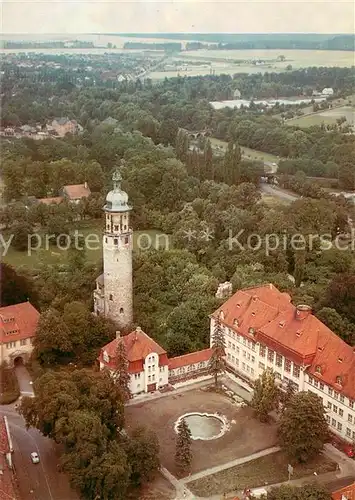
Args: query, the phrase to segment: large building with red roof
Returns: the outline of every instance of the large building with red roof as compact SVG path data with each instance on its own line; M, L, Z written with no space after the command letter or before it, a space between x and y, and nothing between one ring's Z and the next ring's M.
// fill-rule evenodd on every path
M40 314L28 301L21 303L0 308L0 363L6 362L13 365L16 360L24 362L28 360L33 348L33 340L35 336Z
M332 499L335 500L355 500L355 482L350 485L344 487L339 490L334 491L332 494Z
M128 371L130 375L130 389L133 396L142 393L152 392L166 387L171 383L179 382L194 377L203 375L206 371L208 361L211 355L211 349L207 349L200 351L169 359L165 350L156 342L138 327L134 331L127 335L121 337L118 331L116 338L101 349L99 359L100 369L107 369L114 373L116 366L116 355L119 342L124 342L128 363Z
M252 387L253 383L267 367L273 369L277 377L284 386L290 383L299 391L312 391L322 398L326 413L326 417L332 431L350 441L355 439L355 348L347 344L313 315L310 307L306 305L293 306L289 295L281 292L271 284L236 291L211 317L211 338L218 318L224 331L226 346L226 360L229 371Z

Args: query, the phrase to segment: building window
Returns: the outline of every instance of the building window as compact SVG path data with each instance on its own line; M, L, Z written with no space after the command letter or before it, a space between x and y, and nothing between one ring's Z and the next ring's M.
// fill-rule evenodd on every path
M251 359L252 363L255 363L255 356L252 356Z
M164 366L160 366L160 368L159 366L160 372L164 372Z
M151 375L149 375L148 378L148 382L151 382Z
M27 344L27 339L23 339L20 341L20 345L23 346Z
M154 383L155 379L155 374L153 374L152 376L152 380Z
M310 376L308 376L308 378L309 384L313 384L313 378Z
M119 226L118 225L114 225L114 230L117 231L119 230Z
M231 343L229 340L228 343L227 347L230 348L231 348Z
M105 243L108 243L108 239L109 238L105 237Z
M333 412L336 413L338 412L338 407L335 405L333 405Z
M286 372L290 373L291 371L291 361L286 359L285 362L285 368L284 366L285 372Z
M243 357L246 358L246 352L247 351L243 350Z
M129 237L125 237L124 242L127 246L129 243Z
M231 355L228 351L227 355L227 359L230 360L231 359Z
M281 374L279 372L275 372L275 378L281 380Z
M278 354L276 356L276 366L281 367L282 367L282 356Z
M272 363L274 362L274 351L270 349L268 349L268 361Z
M349 399L349 406L352 410L354 407L354 401Z
M329 425L330 423L330 416L328 415L326 415L326 420Z
M349 423L352 423L353 421L353 416L350 414L348 414L348 419Z
M347 437L351 437L351 429L350 428L346 428L346 435Z
M345 399L343 395L340 395L340 402L343 403L344 403Z
M338 393L334 391L334 397L337 401L339 398L339 393Z
M333 403L329 402L328 401L327 406L331 411L332 407L332 404Z
M265 364L260 362L259 363L258 365L259 369L264 370L265 370Z
M339 421L337 424L337 429L340 431L342 431L342 425Z
M243 361L242 366L242 368L245 372L246 366L244 362Z
M113 301L113 296L111 293L109 296L109 300Z
M116 238L114 238L114 245L118 245L118 239Z
M355 440L355 431L353 431L352 434L352 439Z
M122 307L121 307L119 311L121 315L122 313L123 315L124 309Z
M343 417L344 413L342 409L340 407L339 410L339 416L342 417Z
M16 346L16 342L10 342L6 344L7 348L8 349L15 348Z
M331 421L331 425L334 427L336 427L336 420L333 418Z
M261 357L265 357L266 353L266 347L264 346L260 346L260 355Z
M324 383L320 382L319 386L320 390L324 391Z
M299 366L294 364L293 369L293 376L297 378L299 378L300 374L300 368Z
M317 380L314 380L314 387L317 388L318 388L319 383L318 382Z
M253 368L251 368L251 375L254 376L254 372L255 373Z
M328 394L331 396L333 396L333 391L329 386L328 388Z

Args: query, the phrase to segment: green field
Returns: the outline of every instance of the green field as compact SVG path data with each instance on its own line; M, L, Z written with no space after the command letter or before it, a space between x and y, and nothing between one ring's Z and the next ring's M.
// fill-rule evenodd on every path
M278 163L280 158L275 155L252 149L245 147L241 147L242 153L244 157L253 160L257 160L261 161L274 163ZM225 150L228 144L227 142L214 138L210 138L211 144L217 146L221 146Z
M20 251L16 250L10 246L6 255L2 255L2 261L18 268L23 267L34 269L38 268L43 263L50 265L59 264L66 264L68 253L65 249L61 249L49 242L46 243L46 234L42 231L38 233L42 240L41 246L38 250ZM78 233L84 237L88 243L86 251L86 260L90 263L99 263L102 258L102 221L91 221L91 225L79 223L71 228L73 233L77 228ZM133 246L135 250L142 250L164 248L169 248L170 242L169 236L154 230L148 230L144 231L135 231ZM9 235L9 232L4 232L4 236L5 242ZM33 242L35 248L36 240L34 237Z
M355 109L350 106L343 106L318 112L305 116L303 116L286 121L286 124L290 126L308 127L316 125L326 124L336 124L336 120L341 117L345 116L348 124L354 125L355 121Z

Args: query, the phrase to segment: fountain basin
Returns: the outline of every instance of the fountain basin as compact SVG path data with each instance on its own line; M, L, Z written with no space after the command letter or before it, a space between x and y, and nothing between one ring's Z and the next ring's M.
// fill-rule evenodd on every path
M215 414L193 412L180 416L175 425L175 431L177 434L177 428L181 420L184 418L191 432L191 438L194 440L210 440L217 439L223 436L228 429L229 428L227 419L223 416Z

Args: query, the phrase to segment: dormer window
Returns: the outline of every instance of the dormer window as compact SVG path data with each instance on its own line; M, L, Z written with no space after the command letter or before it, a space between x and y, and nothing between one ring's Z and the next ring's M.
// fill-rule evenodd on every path
M254 335L255 333L255 329L252 327L250 327L248 331L250 333L248 334Z
M342 378L341 376L337 376L336 379L336 384L341 385L342 385Z
M282 328L284 327L286 323L285 320L283 320L279 322L279 327Z
M250 314L254 317L255 316L255 312L253 312Z
M239 322L238 319L234 319L233 324L234 326L238 327L239 326Z
M322 352L323 351L323 347L319 346L318 349L318 351Z
M315 368L315 372L321 374L322 372L321 366L319 365L318 364Z
M297 330L296 332L296 336L299 337L301 336L302 332L302 330Z
M224 320L224 315L223 311L220 311L219 314L219 318L220 320Z
M340 363L344 362L343 361L343 360L340 356L338 359L339 364Z
M240 305L242 304L238 303L236 304L237 308L240 308L242 306Z
M104 350L103 357L104 361L107 363L109 363L110 360L107 352L105 351Z

